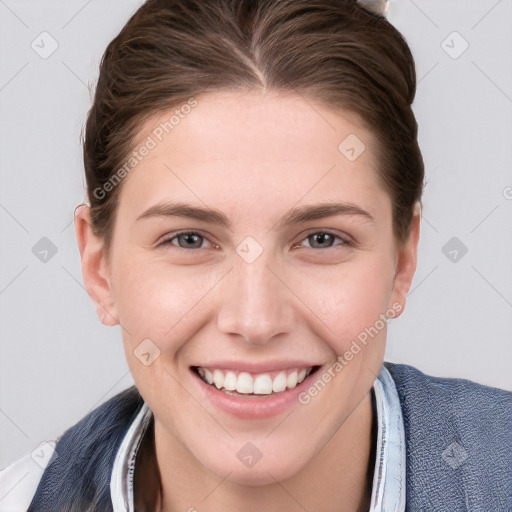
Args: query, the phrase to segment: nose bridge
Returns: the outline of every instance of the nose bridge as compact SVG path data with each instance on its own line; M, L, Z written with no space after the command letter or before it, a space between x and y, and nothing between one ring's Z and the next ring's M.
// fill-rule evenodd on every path
M283 283L274 273L278 273L273 268L275 264L270 256L264 252L253 261L246 260L241 256L236 255L233 270L228 277L225 291L222 295L218 319L218 326L221 331L227 334L237 334L243 337L248 343L257 344L265 343L278 334L287 332L291 329L292 323L293 310Z

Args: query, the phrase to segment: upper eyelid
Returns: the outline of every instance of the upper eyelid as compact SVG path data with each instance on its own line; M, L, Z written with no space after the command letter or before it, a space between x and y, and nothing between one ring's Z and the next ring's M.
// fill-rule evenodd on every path
M351 236L345 233L339 233L335 230L329 229L316 229L316 228L311 230L307 230L306 234L303 235L304 237L305 238L314 234L320 234L318 233L327 234L340 238L341 239L353 240Z
M296 246L310 236L316 234L328 234L343 241L344 243L349 244L356 244L355 238L344 231L340 231L335 229L329 228L311 228L306 230L301 235L301 237L298 243L294 243L294 246Z
M327 230L314 230L308 233L302 237L299 243L294 244L293 248L298 246L305 240L310 236L316 234L328 234L336 238L340 239L343 243L342 245L352 245L355 243L352 237L345 235L341 235L334 232L326 229ZM329 247L334 247L334 245Z
M184 230L164 235L157 241L156 246L160 245L164 243L170 243L174 239L182 235L193 234L198 235L205 239L209 241L210 244L217 245L211 241L209 236L204 233L200 230ZM177 246L179 248L183 248L178 246Z

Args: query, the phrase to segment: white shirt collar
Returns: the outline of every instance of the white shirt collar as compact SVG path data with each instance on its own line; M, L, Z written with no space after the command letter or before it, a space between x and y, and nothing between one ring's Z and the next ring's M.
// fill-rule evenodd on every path
M373 387L376 401L378 431L377 436L376 459L373 481L370 512L403 512L405 508L405 474L406 466L405 443L405 436L402 413L398 395L394 382L388 370L383 365ZM128 430L120 446L115 458L110 484L111 496L114 512L134 512L134 486L135 459L144 434L152 418L152 412L145 402Z
M378 427L375 468L374 472L370 512L401 512L405 511L406 457L405 432L401 407L397 390L391 375L385 366L382 366L379 376L375 381L373 388L375 393L378 423Z

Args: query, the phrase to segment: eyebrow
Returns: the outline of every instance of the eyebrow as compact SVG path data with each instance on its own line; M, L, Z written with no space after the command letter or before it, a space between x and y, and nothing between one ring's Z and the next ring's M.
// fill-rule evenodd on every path
M307 205L300 207L293 208L288 212L284 216L277 224L278 229L289 225L293 225L336 215L358 216L368 221L375 222L375 220L369 212L354 204L342 202L331 202L313 205Z
M178 202L162 202L151 207L138 216L136 220L138 221L144 219L161 216L168 217L173 217L175 216L195 219L221 225L231 230L231 224L228 218L220 211L205 207L205 208L193 206L186 203Z
M285 227L323 218L337 215L356 216L361 217L365 220L375 223L374 217L367 211L352 203L340 202L329 202L312 205L307 205L290 209L279 221L274 227L281 229ZM181 217L194 219L220 225L232 231L232 224L224 213L218 210L194 206L186 203L167 201L155 205L146 210L136 218L137 221L155 217Z

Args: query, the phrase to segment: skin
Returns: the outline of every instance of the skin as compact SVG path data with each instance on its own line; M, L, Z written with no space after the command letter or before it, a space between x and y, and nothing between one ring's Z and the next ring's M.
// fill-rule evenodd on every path
M376 173L375 139L353 112L332 110L297 95L254 91L208 93L197 98L197 106L123 181L110 254L92 231L88 206L77 208L75 223L85 285L96 306L98 315L104 325L121 325L126 357L138 389L155 416L154 439L144 444L136 477L136 500L148 510L182 511L195 507L198 511L367 510L371 491L375 421L370 390L384 360L386 326L306 405L297 403L280 415L248 421L219 410L202 396L190 367L222 360L267 362L298 359L324 365L317 376L349 349L353 340L394 306L395 317L402 312L415 270L420 218L415 212L408 241L398 245L393 235L391 201ZM231 223L231 229L203 220L165 215L136 220L146 209L169 199L222 211ZM340 214L281 227L279 221L292 208L328 202L352 203L372 216ZM355 161L349 161L337 147L350 134L356 134L367 148ZM250 235L264 250L256 260L249 264L236 253L237 246ZM151 339L161 354L146 367L133 353L143 339ZM238 451L249 441L263 454L257 464L248 469L237 457ZM135 143L141 143L169 114L163 113L144 124ZM198 239L172 238L178 230L199 231L199 248L189 248ZM336 237L324 239L309 236L327 231ZM173 240L168 245L158 245L164 238Z

